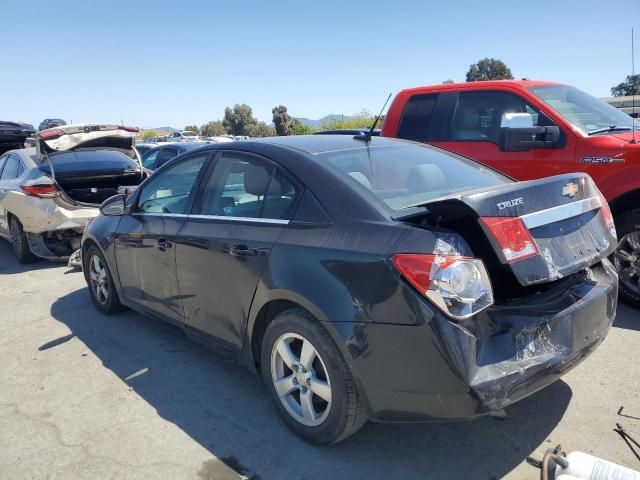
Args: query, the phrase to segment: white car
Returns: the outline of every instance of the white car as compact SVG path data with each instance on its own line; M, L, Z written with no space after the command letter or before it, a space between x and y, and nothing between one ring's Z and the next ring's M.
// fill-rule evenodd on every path
M201 139L199 135L195 132L186 130L184 131L178 131L174 132L168 136L167 141L170 142L178 142L189 141L187 142L196 141L200 141Z
M146 176L137 153L133 147L137 128L114 125L66 125L38 132L35 137L36 147L8 151L0 157L0 236L9 240L19 261L25 263L41 258L64 260L79 248L81 236L88 221L99 214L98 206L106 199L118 193L130 193Z

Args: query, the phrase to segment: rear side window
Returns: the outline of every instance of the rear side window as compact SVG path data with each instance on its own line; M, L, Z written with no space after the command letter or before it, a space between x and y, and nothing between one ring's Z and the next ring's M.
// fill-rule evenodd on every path
M399 138L416 141L425 141L433 139L433 133L432 120L433 114L437 100L439 94L428 94L426 95L415 95L410 98L405 108L402 116L397 134Z
M447 140L460 141L484 141L499 143L502 117L504 113L530 113L533 118L533 125L537 126L544 116L536 109L519 96L508 92L487 90L483 91L464 92L460 93L455 111L451 133Z
M0 176L0 180L9 180L14 179L18 176L18 172L20 167L19 163L16 158L10 155L8 158Z

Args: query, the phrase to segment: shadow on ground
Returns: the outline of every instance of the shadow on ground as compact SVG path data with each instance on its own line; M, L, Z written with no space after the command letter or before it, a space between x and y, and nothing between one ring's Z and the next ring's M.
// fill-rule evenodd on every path
M640 331L640 310L627 306L619 302L616 319L615 318L613 325L615 327L622 328L632 330Z
M187 340L178 328L129 312L106 317L94 310L87 291L82 288L59 299L51 307L53 317L64 324L113 372L154 408L165 419L173 423L219 458L225 458L249 475L264 480L285 478L306 479L347 478L351 480L381 478L382 472L393 472L393 478L412 479L440 478L477 479L500 478L509 472L546 439L563 416L572 394L568 385L561 381L507 409L508 419L500 421L489 418L453 424L397 425L369 424L355 436L336 446L321 449L304 443L292 434L279 419L257 376ZM42 348L62 348L67 337L49 340ZM201 470L201 478L208 478L206 461Z

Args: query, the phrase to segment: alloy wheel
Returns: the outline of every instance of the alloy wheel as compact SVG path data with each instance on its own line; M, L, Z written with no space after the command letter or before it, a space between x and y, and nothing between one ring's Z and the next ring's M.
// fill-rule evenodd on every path
M285 333L275 342L271 354L271 377L277 394L282 404L291 417L300 423L307 426L317 426L323 423L329 414L332 400L332 391L327 369L319 353L310 341L298 334L292 333Z
M619 274L620 280L626 287L637 293L640 293L640 231L636 231L623 236L619 243L615 255L615 264Z
M96 300L101 304L105 304L109 297L109 285L107 275L107 271L101 259L98 255L92 255L89 261L89 274L92 292Z

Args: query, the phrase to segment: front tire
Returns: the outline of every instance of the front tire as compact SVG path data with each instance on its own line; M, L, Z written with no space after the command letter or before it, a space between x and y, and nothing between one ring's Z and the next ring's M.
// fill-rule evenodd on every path
M628 305L636 308L640 308L640 209L637 209L625 212L616 218L616 227L618 232L619 242L618 246L614 255L614 262L619 275L619 295L621 300Z
M261 355L262 376L279 413L290 428L305 440L322 445L333 444L343 440L357 431L367 422L363 402L350 371L341 353L324 327L309 313L301 309L291 309L278 315L268 326L263 339Z
M106 314L111 314L122 310L123 306L120 302L112 277L107 264L102 254L96 246L92 245L86 251L84 257L84 270L86 272L86 278L90 293L91 299L98 310Z
M21 223L17 217L12 215L9 222L10 240L14 254L20 263L25 264L32 263L38 259L31 251L28 240L27 235L24 231Z

